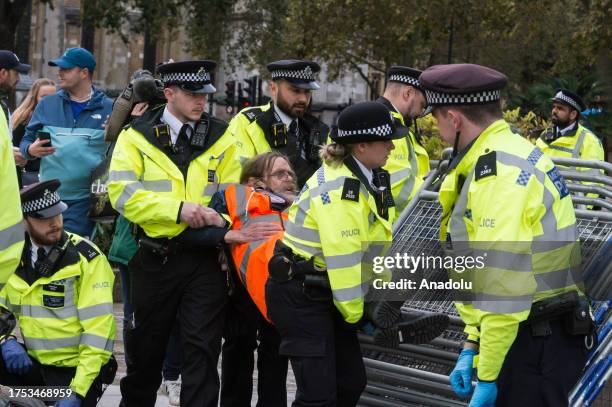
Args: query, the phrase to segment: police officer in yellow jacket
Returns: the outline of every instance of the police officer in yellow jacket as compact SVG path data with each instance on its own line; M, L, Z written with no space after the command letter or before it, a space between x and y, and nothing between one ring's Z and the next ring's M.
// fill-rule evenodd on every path
M8 127L5 119L3 111L0 111L0 180L0 194L3 200L3 208L0 212L0 290L19 264L20 254L24 244L22 218L19 197L19 191Z
M578 158L588 160L604 160L604 152L601 140L589 130L580 124L579 125L580 112L587 108L580 96L566 89L559 89L551 100L552 106L551 119L554 126L545 130L535 144L545 153L551 156L565 157L570 158ZM600 172L595 170L596 174Z
M235 137L242 163L258 154L275 149L287 155L297 175L300 188L312 175L320 165L319 146L326 143L329 133L329 127L307 112L311 102L312 91L320 88L314 76L321 68L316 62L297 60L281 60L270 63L267 67L271 75L270 90L272 100L269 104L245 109L236 115L230 123L230 130Z
M103 391L103 384L112 384L117 366L112 354L116 328L113 312L112 292L114 275L106 258L93 243L74 234L64 232L61 213L68 207L60 200L57 190L61 184L57 179L30 185L22 190L21 195L27 235L19 266L0 292L0 306L12 312L16 317L25 343L21 346L12 335L1 339L0 382L6 385L68 387L62 394L57 394L59 400L56 406L65 407L95 406Z
M332 134L332 143L322 150L323 164L304 186L289 210L289 218L285 225L285 234L269 264L270 278L265 289L269 316L281 335L280 354L290 357L298 388L293 406L355 406L365 385L365 373L355 329L364 315L364 300L362 271L363 243L391 241L394 211L388 173L381 169L394 147L392 140L407 136L407 127L398 127L387 109L378 102L364 102L346 108L339 116L337 134Z
M216 406L219 392L217 368L227 295L226 278L219 265L215 247L201 249L185 244L185 235L197 233L206 225L224 226L225 222L208 205L212 196L222 184L239 181L240 165L235 153L235 143L225 123L205 113L207 94L216 91L211 82L211 73L216 65L212 60L165 63L157 68L163 82L167 104L147 112L119 135L110 166L108 190L112 204L120 213L137 226L138 251L131 261L133 314L129 317L129 328L126 333L127 375L121 380L122 406L154 406L161 379L161 369L168 338L178 311L184 350L184 361L182 372L181 406ZM227 230L218 227L220 242ZM224 224L216 224L218 218Z
M415 127L415 132L411 131L406 138L394 140L395 148L392 152L385 166L391 177L392 192L396 206L396 216L399 216L406 205L422 184L423 179L430 169L428 153L420 143L420 137L416 123L416 118L421 116L425 111L426 104L424 94L419 84L418 79L422 71L413 68L401 66L392 66L389 70L387 78L387 84L383 95L376 100L385 105L396 119L403 125L410 126L410 121L414 121Z
M585 364L585 344L592 343L592 322L588 316L588 307L578 286L580 257L575 215L568 189L558 170L548 157L518 134L514 134L502 117L500 94L507 77L492 69L472 64L434 65L423 72L420 81L439 127L441 138L454 145L455 153L441 187L439 198L443 208L440 237L451 248L486 252L485 269L476 272L469 298L462 298L455 303L469 335L450 378L456 394L466 396L474 392L469 406L567 406L569 393ZM473 363L477 353L479 357L477 364L477 386L472 390ZM575 320L575 315L586 315L582 322Z

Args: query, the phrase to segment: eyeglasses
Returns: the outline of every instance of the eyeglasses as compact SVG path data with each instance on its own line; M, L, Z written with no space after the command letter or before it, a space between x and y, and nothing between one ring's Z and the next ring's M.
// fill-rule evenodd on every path
M274 177L278 179L285 179L287 178L296 179L296 175L293 171L285 170L280 170L270 174L270 176Z

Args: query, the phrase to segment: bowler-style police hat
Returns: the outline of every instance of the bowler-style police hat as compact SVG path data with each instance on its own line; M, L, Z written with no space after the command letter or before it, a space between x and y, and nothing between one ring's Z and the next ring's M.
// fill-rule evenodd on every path
M377 141L383 141L397 139L404 137L408 134L408 128L397 124L389 111L383 104L376 102L362 102L350 106L343 110L338 117L337 130L331 134L332 141L339 144L346 144Z
M171 62L165 63L158 65L157 72L165 87L174 85L188 92L208 94L216 92L216 88L212 85L211 72L216 68L216 62L209 60L189 60L191 61Z
M57 179L51 179L53 180L38 182L27 186L21 189L20 194L23 215L41 219L51 218L60 214L66 210L68 206L61 200L57 191L62 183Z
M420 85L424 89L427 102L431 107L449 105L473 105L484 104L497 101L501 99L501 91L508 81L505 75L491 68L474 64L448 64L446 65L436 65L426 69L419 78Z
M315 80L314 74L320 71L320 67L317 63L310 61L290 59L291 60L281 60L270 63L267 66L273 80L278 79L282 79L286 80L296 87L304 89L316 90L320 88L319 84Z

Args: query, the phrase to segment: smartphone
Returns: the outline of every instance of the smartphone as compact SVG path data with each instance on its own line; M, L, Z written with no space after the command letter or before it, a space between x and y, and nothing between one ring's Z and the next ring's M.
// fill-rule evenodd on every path
M49 140L49 142L43 145L46 147L51 147L51 136L49 132L38 131L38 138L41 140Z

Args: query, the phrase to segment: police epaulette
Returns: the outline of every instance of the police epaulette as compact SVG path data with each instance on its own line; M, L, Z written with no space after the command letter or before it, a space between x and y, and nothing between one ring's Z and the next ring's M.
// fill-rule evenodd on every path
M343 189L341 199L344 200L350 200L355 202L359 202L360 181L358 179L346 177L344 181Z
M92 243L85 239L81 239L75 246L78 252L82 255L89 261L90 261L96 257L100 254L96 248L94 247Z
M242 114L251 122L255 121L258 116L258 115L262 113L261 109L257 107L252 108L241 111L241 115Z

